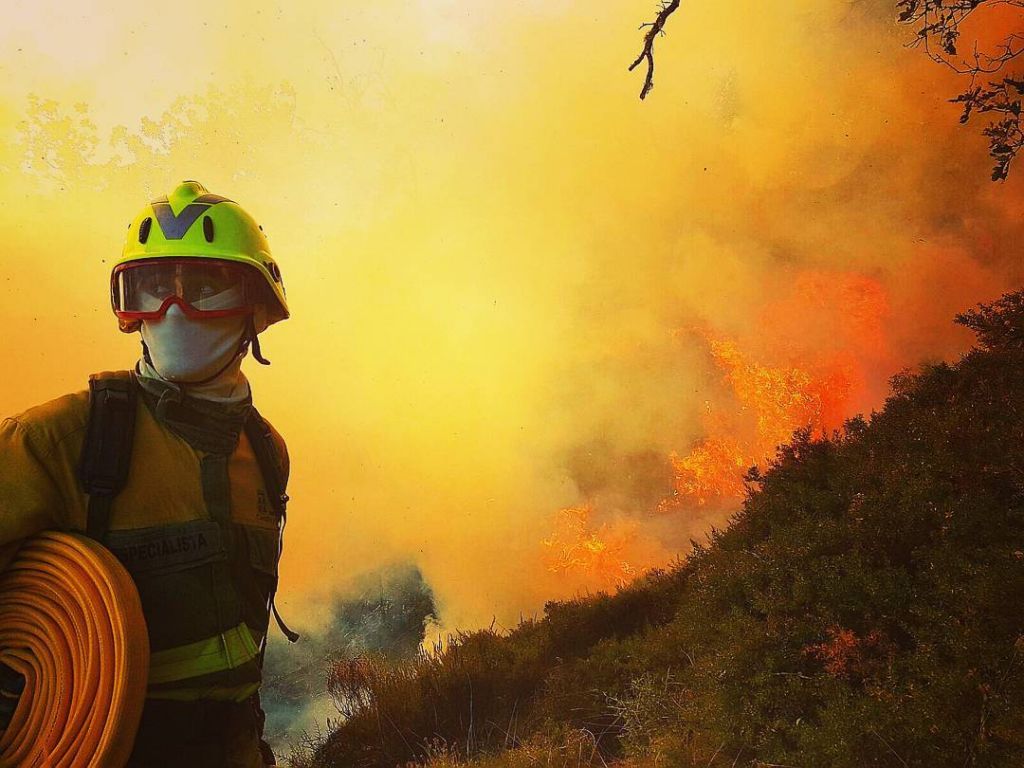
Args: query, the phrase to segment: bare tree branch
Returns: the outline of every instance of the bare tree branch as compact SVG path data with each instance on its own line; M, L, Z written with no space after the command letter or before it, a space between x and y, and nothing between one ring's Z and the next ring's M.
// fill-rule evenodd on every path
M644 43L642 51L629 67L629 71L633 70L643 61L647 60L647 71L644 84L640 94L640 100L644 99L653 87L654 62L653 51L655 38L660 34L664 35L664 26L668 18L679 6L680 0L662 0L660 10L654 22L643 23L639 29L649 28L644 38Z
M993 181L1006 180L1012 162L1024 148L1024 126L1021 122L1022 103L1024 99L1024 72L999 75L1011 65L1024 60L1024 0L895 0L899 23L916 28L914 39L907 45L921 48L934 61L969 79L969 84L961 94L949 101L963 105L960 123L967 123L973 115L987 114L992 120L981 131L989 140L989 152L995 163L992 173ZM969 54L961 54L959 49L963 25L974 16L1000 8L1022 11L1012 29L1008 29L1000 41L984 49L979 40L972 41ZM667 20L679 8L680 0L660 0L660 9L654 21L642 24L639 29L646 29L641 52L628 68L630 72L646 61L647 69L640 97L643 101L653 88L655 40L664 30Z
M960 123L967 123L972 115L990 113L993 119L982 131L989 139L991 156L995 162L992 174L993 181L1005 181L1011 163L1024 146L1024 128L1021 124L1021 106L1024 95L1024 78L1010 74L995 78L989 77L999 73L1024 54L1024 17L1017 20L1022 29L1008 30L1003 39L989 50L980 49L979 41L974 41L969 55L960 54L961 27L973 14L992 10L1000 6L1024 11L1024 0L897 0L898 22L917 28L915 38L908 44L912 47L921 47L932 60L969 79L969 87L951 101L963 105Z

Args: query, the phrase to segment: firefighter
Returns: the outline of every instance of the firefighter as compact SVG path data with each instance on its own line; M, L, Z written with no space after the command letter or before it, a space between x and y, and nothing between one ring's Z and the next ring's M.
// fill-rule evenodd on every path
M211 193L192 180L146 206L130 225L122 255L111 271L111 301L121 332L140 332L143 352L133 370L92 375L88 389L50 401L4 421L0 429L0 570L11 560L21 540L45 529L84 532L110 549L127 569L138 589L149 633L151 659L146 702L129 766L254 767L276 763L262 736L263 715L258 696L270 613L292 642L298 637L281 622L274 603L285 516L288 457L283 439L256 411L241 365L248 352L264 364L257 335L289 314L282 278L260 225L235 202ZM15 707L25 681L5 667L0 670L0 730Z

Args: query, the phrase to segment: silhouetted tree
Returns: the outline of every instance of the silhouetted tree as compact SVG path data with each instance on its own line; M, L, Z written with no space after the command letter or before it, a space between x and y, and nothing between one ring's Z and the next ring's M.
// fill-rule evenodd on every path
M971 19L980 26L993 20L978 17L998 10L1015 9L1024 12L1024 3L1019 0L897 0L898 21L915 29L915 37L911 44L922 48L930 58L969 79L969 86L952 101L964 105L960 123L966 123L975 114L991 114L992 119L982 132L990 139L990 153L995 162L992 174L992 180L1005 180L1010 165L1024 144L1024 134L1020 124L1021 102L1024 92L1024 73L1012 71L1011 66L1024 50L1024 16L1016 15L1010 24L997 35L997 40L987 45L972 34L963 40L963 32Z

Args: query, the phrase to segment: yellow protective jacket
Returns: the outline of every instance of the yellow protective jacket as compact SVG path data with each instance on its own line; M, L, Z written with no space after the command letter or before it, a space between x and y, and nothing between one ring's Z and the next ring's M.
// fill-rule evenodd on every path
M259 766L259 739L247 713L261 680L261 645L268 628L271 598L276 587L283 517L276 511L252 446L241 425L252 405L220 406L181 396L174 387L139 379L133 441L127 483L112 502L108 531L103 541L127 568L138 587L150 635L151 659L149 690L139 738L160 742L162 730L210 725L214 746L200 745L204 766ZM78 472L89 415L89 391L81 391L35 407L0 424L0 570L7 565L22 540L44 529L85 531L89 498L80 484ZM271 427L281 478L287 478L288 458L284 442ZM154 747L155 752L174 750L174 741ZM157 765L154 756L140 757L138 764ZM165 755L178 761L188 753ZM188 764L201 765L193 755Z

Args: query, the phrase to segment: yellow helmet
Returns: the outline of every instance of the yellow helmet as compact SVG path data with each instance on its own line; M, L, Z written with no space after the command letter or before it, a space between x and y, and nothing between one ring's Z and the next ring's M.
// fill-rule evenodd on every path
M234 201L211 193L197 181L189 180L181 183L169 195L154 200L142 210L130 224L121 257L112 270L112 293L114 274L121 266L132 262L165 258L184 259L217 259L247 265L258 272L269 291L266 304L267 325L290 317L281 273L270 252L269 245L261 226ZM112 303L117 307L112 294Z

